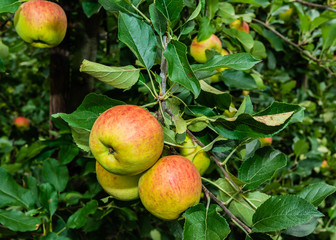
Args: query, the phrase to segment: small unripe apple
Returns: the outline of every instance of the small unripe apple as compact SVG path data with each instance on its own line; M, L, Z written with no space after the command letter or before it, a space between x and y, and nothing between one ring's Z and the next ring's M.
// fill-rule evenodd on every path
M242 93L243 96L248 96L249 95L249 91L245 90L243 90Z
M197 41L197 37L194 38L190 47L190 53L193 58L198 62L201 63L205 63L207 60L206 54L206 50L210 50L213 49L219 52L221 52L222 48L222 44L220 40L216 35L212 34L208 39L200 41Z
M261 142L261 147L268 146L270 146L272 143L272 137L267 137L265 138L259 138L260 144Z
M173 155L164 157L157 161L153 167L152 167L141 176L139 182L139 193L141 201L146 209L155 216L165 220L175 220L188 208L197 204L200 200L202 189L202 184L200 175L197 169L193 163L185 157L177 155Z
M249 33L249 27L248 23L239 19L237 19L231 23L230 26L231 29L236 29L244 32Z
M279 13L279 19L280 19L286 22L290 20L293 13L293 8L290 8L285 11L286 12Z
M96 161L96 173L98 181L104 190L110 195L116 199L126 201L137 199L139 197L138 188L138 182L141 175L130 176L126 176L118 175L111 173L103 168L99 163L100 162Z
M111 108L102 113L96 120L91 130L89 141L90 148L93 155L100 164L107 170L115 174L124 175L136 175L150 168L159 158L162 152L164 143L164 134L161 126L154 116L146 110L136 105L119 105Z
M180 149L180 151L181 155L192 161L198 170L201 176L202 175L203 175L210 165L211 160L209 156L205 151L201 150L202 148L196 142L194 146L194 144L191 138L187 135L184 143L183 144L183 148Z
M211 81L211 83L215 83L220 81L220 78L219 77L221 73L217 73L219 74L215 74L210 77ZM229 52L227 50L223 49L222 49L220 53L221 53L222 56L229 55ZM228 68L225 67L217 69L218 72L221 72L227 69Z
M27 118L20 116L18 117L16 117L13 122L16 127L21 130L28 130L30 127L30 120Z
M63 9L57 4L53 2L42 0L32 0L22 4L18 9L15 14L14 19L14 25L17 32L20 37L25 41L35 47L42 48L51 48L56 46L60 44L64 38L66 33L67 25L67 20L66 15Z

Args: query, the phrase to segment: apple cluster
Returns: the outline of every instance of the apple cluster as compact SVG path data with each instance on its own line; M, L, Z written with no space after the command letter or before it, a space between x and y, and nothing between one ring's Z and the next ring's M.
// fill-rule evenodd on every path
M195 146L187 139L185 146L193 151L188 151L182 152L186 157L176 155L162 156L164 144L164 134L161 125L151 113L141 107L133 105L118 105L107 110L100 115L95 122L91 130L89 141L91 151L96 160L96 172L98 181L105 191L113 197L117 199L125 201L132 200L139 198L147 210L154 215L165 220L172 220L176 219L188 208L198 203L200 199L202 188L200 173L205 171L211 162L198 164L199 169L190 160L197 162L203 161L205 153L198 150L194 151Z

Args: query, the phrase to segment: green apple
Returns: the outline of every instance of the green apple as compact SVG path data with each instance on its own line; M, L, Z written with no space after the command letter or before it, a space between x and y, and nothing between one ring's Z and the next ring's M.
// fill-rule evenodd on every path
M201 176L202 175L203 175L210 165L211 160L209 156L205 151L201 150L203 148L196 143L194 144L191 138L187 135L184 143L183 144L183 148L180 149L180 151L181 155L192 161L198 170Z
M265 138L259 138L260 144L261 142L261 147L268 146L270 146L272 143L272 137L267 137Z
M28 130L30 127L30 120L27 118L20 116L15 118L13 124L20 130Z
M190 207L196 205L200 199L202 191L202 184L200 175L197 169L193 163L185 157L177 155L171 155L162 158L156 162L154 166L152 167L141 176L138 184L140 199L144 206L149 212L158 217L165 220L173 220L178 218L180 214Z
M249 33L250 30L249 27L248 23L239 19L234 20L230 25L229 25L231 29L236 29L244 32Z
M126 201L133 200L139 198L138 187L138 182L141 175L130 176L126 176L118 175L111 173L103 168L99 163L100 162L96 161L96 173L98 181L104 190L110 195L116 199Z
M201 63L205 63L207 60L206 54L206 50L210 50L213 49L219 52L221 52L222 48L222 44L220 40L216 35L212 34L208 39L200 41L197 40L197 37L194 38L190 47L190 53L193 58L198 62Z
M146 110L138 106L132 105L118 105L107 110L97 118L91 130L89 141L89 145L92 153L98 162L107 170L112 173L122 175L136 175L150 168L159 158L162 152L164 143L164 134L161 126L154 116Z
M57 4L53 2L42 0L32 0L22 4L18 9L15 14L14 19L14 25L17 32L20 37L25 41L31 44L32 46L40 48L49 48L54 47L60 44L64 38L66 33L67 25L67 20L66 15L63 9Z
M7 58L8 54L9 54L9 50L8 46L3 43L1 39L0 40L0 58L3 59Z

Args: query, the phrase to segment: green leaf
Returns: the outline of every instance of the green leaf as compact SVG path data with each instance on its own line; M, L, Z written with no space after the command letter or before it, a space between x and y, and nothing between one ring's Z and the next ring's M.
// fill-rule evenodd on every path
M207 39L216 31L215 27L210 23L210 19L209 18L205 16L206 17L202 17L198 33L197 37L197 41L199 41L199 42Z
M164 52L164 56L167 60L168 64L168 74L171 81L176 82L182 85L188 89L197 97L199 94L201 89L199 81L196 77L189 64L187 57L187 47L183 43L173 40L168 43L167 47Z
M71 143L68 143L64 145L61 145L60 150L58 154L59 154L59 160L61 164L67 164L69 163L78 155L79 151L78 147L75 145Z
M266 232L277 231L285 229L305 223L309 221L314 217L321 217L324 215L318 211L313 205L301 198L293 195L284 195L282 196L274 196L270 198L259 207L256 212L253 216L253 232Z
M89 61L84 59L80 67L80 71L88 74L103 82L116 88L123 89L129 89L139 80L140 70L131 65L127 66L119 67L111 67L101 64Z
M223 81L228 87L233 88L247 90L257 89L257 85L253 77L249 74L243 71L240 71L232 69L228 69L224 71L222 71L221 76L220 76Z
M168 27L167 21L166 20L160 11L156 8L154 4L151 4L149 7L149 11L151 20L153 24L153 26L156 32L161 36L167 31Z
M118 23L118 36L119 40L126 44L130 49L136 56L141 63L149 70L153 66L156 54L156 45L157 43L155 35L152 29L149 25L142 21L132 16L128 15L124 13L120 13Z
M260 185L273 177L277 170L287 165L287 159L286 155L277 150L274 150L270 147L265 147L257 150L254 155L250 158L245 160L239 169L239 179L247 183L246 187L253 190L259 187Z
M54 188L50 183L44 183L39 186L40 190L40 196L39 194L40 199L40 203L48 210L50 218L55 212L56 212L58 204L58 197L57 192Z
M98 2L102 5L105 10L110 11L116 12L120 11L126 13L136 16L137 16L136 13L135 9L132 8L130 4L123 0L98 0Z
M211 124L208 126L221 135L230 139L241 139L249 137L252 138L257 138L268 137L273 135L283 130L289 123L295 112L299 111L303 108L298 105L274 102L271 106L264 110L256 114L252 115L244 113L236 117L231 118L227 118L223 116L219 116L213 117L214 122L209 123Z
M179 16L183 8L183 0L156 0L155 3L155 5L160 12L165 16L165 18L171 22L177 19Z
M95 121L101 113L114 106L118 105L125 104L124 102L118 100L114 100L104 95L94 94L96 93L89 93L84 99L82 103L72 114L59 113L51 116L55 118L60 117L68 123L70 127L80 128L87 130L91 130L92 127Z
M259 59L263 59L267 57L266 49L264 44L262 42L258 41L254 41L254 43L253 47L251 51L251 53L255 58Z
M90 150L89 143L90 130L80 128L72 127L71 126L71 131L74 141L79 148L87 152L91 151Z
M192 69L196 72L207 71L213 71L219 68L227 67L228 68L232 68L238 70L246 70L250 69L256 64L260 62L260 60L255 59L251 54L247 53L235 53L237 54L232 54L223 56L219 55L215 55L213 58L209 59L206 63L202 64L196 64L192 65Z
M298 156L302 154L304 154L308 152L309 148L309 143L302 139L301 139L296 142L295 141L294 147L293 149L295 154Z
M323 43L322 50L324 50L328 49L332 46L335 46L336 42L336 22L334 19L323 24L321 30L322 28L322 35Z
M237 39L243 46L246 51L249 52L250 52L254 45L254 41L252 36L250 34L240 30L234 29L223 29L223 32L229 36L231 38Z
M91 200L82 208L78 210L68 218L67 225L67 227L72 228L70 229L80 228L84 226L86 222L89 215L95 213L98 207L98 202L95 200Z
M42 150L46 148L47 146L44 142L40 141L38 141L28 146L24 146L20 149L16 159L17 162L26 162L34 158L39 155L42 151Z
M10 12L11 13L15 13L18 8L19 7L21 3L16 0L1 0L0 7L0 13Z
M41 223L41 219L37 217L26 216L23 212L16 210L6 210L0 209L0 223L8 228L13 231L25 232L28 231L36 231Z
M28 209L34 205L34 197L31 192L27 189L26 189L19 185L7 171L0 167L0 207L9 206L21 206L27 209Z
M297 237L302 237L307 236L312 233L315 229L319 222L317 219L318 218L313 217L309 222L296 226L289 228L284 231L285 234Z
M298 196L313 204L313 205L317 207L325 198L332 194L336 191L336 187L329 185L325 183L322 182L320 183L311 184L307 186L300 192L296 195Z
M193 12L190 16L187 21L188 22L195 19L200 13L202 8L202 1L199 1L198 5L197 6Z
M236 3L245 3L253 5L260 7L266 8L270 3L266 0L229 0L229 2Z
M50 183L55 187L57 191L61 192L65 189L68 182L69 176L69 172L67 167L65 166L60 165L60 163L56 160L51 158L46 160L43 163L42 171L42 175L45 181Z
M101 5L101 4L94 2L93 2L89 0L83 0L82 3L82 7L85 14L88 18L89 18L95 14L98 13L102 6Z
M195 206L188 209L183 215L185 218L185 222L183 236L183 240L218 240L225 239L228 235L230 233L230 229L228 224L224 218L216 212L216 205L210 205L209 209L205 208L204 204L199 204Z

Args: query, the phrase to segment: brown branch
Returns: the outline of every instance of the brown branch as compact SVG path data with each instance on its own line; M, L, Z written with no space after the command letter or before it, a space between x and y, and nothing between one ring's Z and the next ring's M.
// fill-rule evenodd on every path
M232 214L228 208L226 208L225 204L217 198L203 185L202 186L203 190L205 194L215 201L225 212L226 214L230 216L231 219L239 225L245 230L249 233L253 232L252 231L248 226L241 221L233 214Z
M168 66L167 65L167 61L163 54L168 44L168 40L167 36L163 36L163 45L161 62L160 69L161 84L161 88L160 97L164 96L166 92L167 76L167 70ZM162 101L162 109L163 113L166 112L167 107L165 102L163 98ZM159 100L161 100L160 98Z
M319 4L308 2L300 0L295 0L294 1L303 4L301 5L306 5L306 6L319 8L327 10L334 12L336 12L336 9L331 8L331 7Z
M284 36L276 30L264 22L254 18L254 19L251 20L263 26L275 34L287 43L289 44L298 50L304 55L310 59L318 63L321 61L308 53L297 44L291 41Z
M239 187L231 178L224 168L223 167L220 160L219 160L215 154L210 151L208 152L211 158L212 158L223 173L225 176L229 181L235 188L239 193L241 189ZM187 129L186 131L193 141L195 142L202 147L206 146L205 145L193 135L191 131Z

